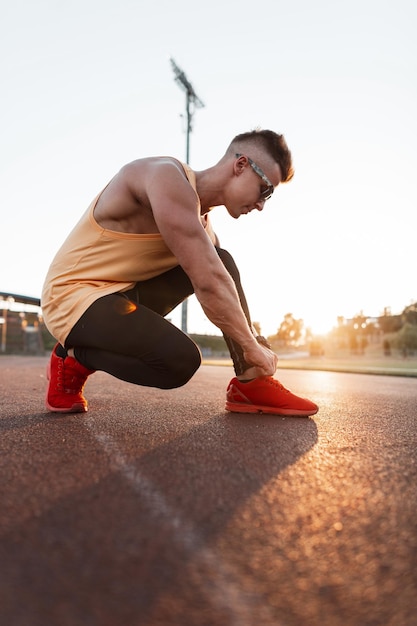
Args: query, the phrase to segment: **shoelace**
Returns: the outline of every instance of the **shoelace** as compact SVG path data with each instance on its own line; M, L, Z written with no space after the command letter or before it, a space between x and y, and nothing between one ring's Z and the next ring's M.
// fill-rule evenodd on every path
M57 385L59 390L65 393L72 394L78 394L82 392L87 377L68 364L64 364L64 360L60 358L58 365Z
M290 393L290 391L283 386L280 382L272 377L265 377L264 380L269 384L277 388L281 391L283 392Z
M64 379L63 364L63 360L59 358L58 364L58 368L56 380L56 386L58 391L64 391Z

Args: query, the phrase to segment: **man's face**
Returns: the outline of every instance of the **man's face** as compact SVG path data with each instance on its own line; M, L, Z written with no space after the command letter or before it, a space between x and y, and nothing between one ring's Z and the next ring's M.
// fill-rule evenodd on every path
M275 163L266 170L266 166L263 168L254 160L246 155L241 154L237 154L234 169L235 176L233 190L226 207L230 215L236 219L242 215L247 214L255 209L261 211L267 199L269 199L281 180L281 174L279 165Z

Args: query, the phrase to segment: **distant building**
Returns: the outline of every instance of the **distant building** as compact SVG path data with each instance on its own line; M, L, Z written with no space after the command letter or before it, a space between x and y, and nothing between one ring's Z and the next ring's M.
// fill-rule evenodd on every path
M45 350L43 337L45 328L43 322L40 300L36 298L10 293L0 292L0 352L3 354L9 353L18 354L43 354Z

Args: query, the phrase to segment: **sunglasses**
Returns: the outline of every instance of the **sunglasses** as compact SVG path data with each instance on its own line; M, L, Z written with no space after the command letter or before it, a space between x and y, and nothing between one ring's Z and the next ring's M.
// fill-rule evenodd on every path
M262 180L268 187L262 191L259 198L265 201L269 199L272 195L274 191L274 186L268 178L260 167L250 158L246 157L250 165L253 170ZM244 155L241 154L236 154L236 159Z

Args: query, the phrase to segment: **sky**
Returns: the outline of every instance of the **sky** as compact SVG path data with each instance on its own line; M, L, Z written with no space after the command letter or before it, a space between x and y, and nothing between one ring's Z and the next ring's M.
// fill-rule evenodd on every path
M417 151L417 5L414 0L350 0L237 1L143 0L1 0L0 45L0 127L0 290L39 297L46 272L56 251L95 195L125 163L146 156L167 155L186 160L185 95L174 81L170 58L184 71L205 106L195 111L190 142L190 164L197 171L216 164L235 135L261 126L284 134L294 157L295 179L278 188L263 210L233 220L222 206L212 212L212 221L221 243L236 259L253 316L266 336L275 333L288 312L318 333L332 328L338 316L379 316L387 306L394 315L417 299L417 288L414 276ZM194 297L189 300L188 332L217 332L205 317ZM180 309L171 316L179 324Z

